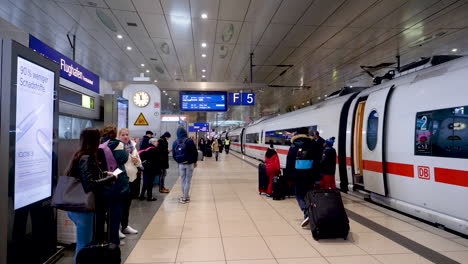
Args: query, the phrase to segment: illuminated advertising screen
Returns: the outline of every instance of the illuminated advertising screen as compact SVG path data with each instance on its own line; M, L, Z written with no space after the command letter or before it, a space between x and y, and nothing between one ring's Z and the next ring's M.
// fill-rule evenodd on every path
M55 77L54 72L25 59L21 57L17 57L17 70L16 119L15 160L14 209L18 209L51 196L52 190L52 165L54 117L54 93Z
M180 92L180 103L181 111L219 111L217 112L227 111L227 92L202 92L188 91L186 92Z
M122 99L118 99L117 102L117 107L118 125L118 129L125 128L129 127L128 126L128 110L129 104L128 100Z

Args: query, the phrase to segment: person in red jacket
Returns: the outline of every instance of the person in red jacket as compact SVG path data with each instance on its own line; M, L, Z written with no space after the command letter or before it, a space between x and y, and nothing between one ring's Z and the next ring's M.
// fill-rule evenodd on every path
M267 175L269 179L269 183L267 191L267 197L271 197L272 193L272 187L273 177L279 174L280 172L280 164L278 155L274 148L272 144L271 144L265 155L265 160Z

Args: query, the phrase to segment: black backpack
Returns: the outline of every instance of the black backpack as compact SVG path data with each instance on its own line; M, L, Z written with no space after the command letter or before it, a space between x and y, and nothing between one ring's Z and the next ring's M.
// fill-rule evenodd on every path
M173 151L174 151L174 157L176 161L176 162L181 163L186 162L188 161L187 152L186 154L187 146L186 148L187 144L188 138L184 138L186 139L178 140L176 146Z

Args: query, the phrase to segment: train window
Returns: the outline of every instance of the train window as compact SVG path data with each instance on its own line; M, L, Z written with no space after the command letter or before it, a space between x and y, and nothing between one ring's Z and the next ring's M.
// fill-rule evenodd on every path
M259 140L259 133L249 133L251 134L246 134L246 143L256 143L256 144L260 143Z
M378 115L377 111L373 110L369 115L367 122L367 126L366 137L367 145L370 151L374 150L377 144L378 136Z
M239 142L239 135L234 135L236 136L228 136L231 141L234 142Z
M269 131L265 132L265 144L282 145L287 145L287 146L291 145L291 138L297 135L297 130L298 132L299 128L292 128L290 129L284 129L272 131ZM309 127L309 133L310 133L317 130L317 125L315 125Z
M415 151L415 155L426 155L442 157L457 158L468 158L468 106L463 107L449 108L417 113L416 118Z

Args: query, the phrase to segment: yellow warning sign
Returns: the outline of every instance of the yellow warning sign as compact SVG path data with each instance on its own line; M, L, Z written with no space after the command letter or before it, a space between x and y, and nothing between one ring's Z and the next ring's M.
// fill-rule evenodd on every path
M134 124L136 126L147 126L149 125L146 119L143 114L144 113L140 113L137 119Z

